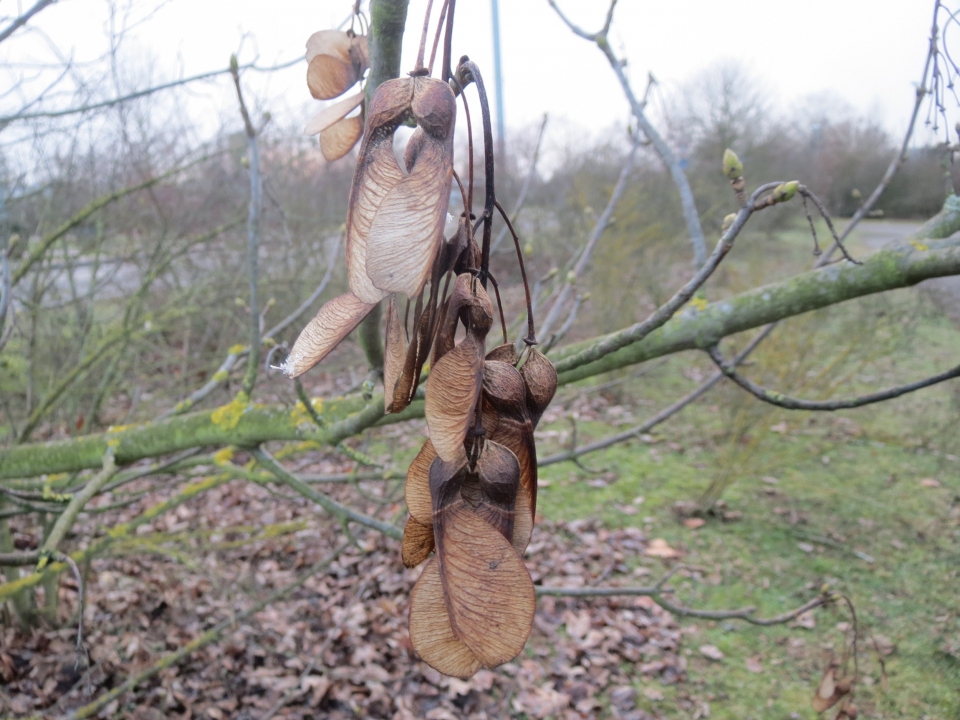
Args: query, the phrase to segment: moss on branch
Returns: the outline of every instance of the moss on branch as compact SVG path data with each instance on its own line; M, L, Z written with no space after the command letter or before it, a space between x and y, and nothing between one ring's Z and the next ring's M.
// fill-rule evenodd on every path
M926 279L960 274L960 236L944 239L910 243L872 254L862 265L839 264L806 273L711 304L700 310L689 306L663 326L637 342L594 361L576 367L567 360L599 340L588 341L552 354L564 384L680 351L710 347L724 337L773 322L866 295L911 286ZM274 406L246 405L242 407L192 413L134 427L112 428L109 432L72 439L16 446L0 452L0 480L98 468L105 451L112 447L119 465L202 446L250 446L269 441L309 441L331 446L377 423L391 423L422 416L422 403L416 403L399 415L383 418L382 395L365 402L360 396L324 401L321 412L328 425L321 430L300 411ZM941 233L954 225L942 226Z

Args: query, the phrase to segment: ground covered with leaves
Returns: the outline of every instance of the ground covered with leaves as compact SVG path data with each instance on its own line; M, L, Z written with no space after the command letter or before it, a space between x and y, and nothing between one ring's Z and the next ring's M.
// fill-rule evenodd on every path
M534 633L518 661L463 681L442 676L415 658L407 631L408 595L420 569L404 570L395 541L360 532L358 540L286 598L223 633L223 637L108 705L103 715L262 718L282 696L290 700L277 716L410 718L593 717L602 714L637 720L653 716L638 705L664 697L660 687L684 682L687 663L681 651L683 629L676 619L645 597L594 599L540 598ZM332 551L342 537L341 528L298 499L284 499L254 484L233 482L212 491L199 507L184 507L153 524L112 558L93 561L88 580L84 646L89 653L90 668L77 667L74 628L26 632L6 628L0 653L4 711L16 714L68 712L140 672L251 604L251 599L294 582L298 575ZM651 545L637 527L608 531L595 521L540 524L526 558L535 583L575 587L600 583L631 583L638 578L629 570ZM61 585L61 613L76 609L76 584L66 577ZM357 505L356 491L342 487L336 495ZM376 497L386 488L381 481L366 489Z

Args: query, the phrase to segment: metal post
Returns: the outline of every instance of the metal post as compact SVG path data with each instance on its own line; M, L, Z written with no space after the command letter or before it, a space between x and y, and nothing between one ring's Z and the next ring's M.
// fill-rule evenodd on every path
M504 154L505 130L501 51L500 35L499 4L498 0L491 0L492 6L492 22L494 50L494 78L497 112L497 154L502 158Z

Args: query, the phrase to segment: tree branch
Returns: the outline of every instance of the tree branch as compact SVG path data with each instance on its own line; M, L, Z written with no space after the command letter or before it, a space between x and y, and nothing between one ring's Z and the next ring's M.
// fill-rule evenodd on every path
M13 273L12 278L12 285L19 283L35 263L41 260L51 246L68 232L98 211L110 204L126 196L151 187L167 179L183 172L222 153L222 152L204 156L149 179L137 185L118 190L97 199L79 211L71 218L51 233L42 238L37 246L31 251L29 255Z
M610 4L603 29L599 33L590 34L572 23L560 10L555 0L547 1L565 24L577 35L596 44L604 54L619 82L640 130L650 141L655 151L668 170L680 196L684 217L694 252L695 265L699 268L707 261L705 240L691 189L684 170L670 147L645 115L645 104L637 98L623 69L625 63L614 54L607 37L616 1Z
M683 287L669 300L657 309L645 320L594 343L571 357L564 358L556 368L560 372L594 362L629 345L641 340L653 331L665 324L694 294L708 279L731 249L736 238L751 216L755 212L754 203L766 191L776 187L780 183L768 183L755 190L746 206L738 212L732 224L721 237L709 259Z
M237 60L235 55L230 58L230 68L236 91L240 110L248 140L249 156L250 188L247 227L248 240L247 244L249 289L250 337L247 360L247 368L242 384L242 391L247 398L251 397L259 369L260 359L261 334L258 295L258 262L260 223L262 204L262 186L260 172L260 157L258 139L258 129L254 127L243 97Z
M702 310L690 308L638 341L622 343L616 351L582 364L572 361L594 345L617 339L620 333L559 350L554 355L562 384L684 350L704 349L718 343L721 338L858 297L912 285L929 278L960 274L960 237L889 248L873 254L860 265L834 265L808 272L713 303ZM422 415L422 403L414 403L406 412L383 419L382 396L376 396L367 403L357 396L325 401L323 415L330 424L321 431L300 413L279 406L256 407L233 402L212 411L195 412L157 422L77 438L17 446L0 450L0 479L34 477L46 473L65 472L98 467L108 441L114 442L118 465L198 447L231 445L249 446L272 440L310 440L331 446L379 422L394 423ZM951 222L960 229L960 211L950 211Z
M230 67L191 76L134 92L107 100L55 111L39 111L31 113L21 112L5 116L0 116L0 129L15 121L63 117L88 112L121 104L165 90L231 73ZM294 59L274 66L264 67L258 67L254 62L238 66L240 70L251 70L259 72L272 72L290 67L303 61L305 57L301 55Z
M568 274L560 291L553 303L549 312L541 324L540 333L547 345L547 350L555 344L551 340L549 332L558 319L560 313L568 298L574 283L584 272L592 256L593 251L606 229L613 215L614 210L622 195L634 166L639 143L634 141L627 159L623 167L606 206L594 226L573 269Z
M56 2L56 0L39 0L33 6L20 16L13 20L9 26L0 32L0 44L11 36L14 32L27 23L31 18L50 5Z
M303 496L319 505L330 514L344 522L354 522L374 529L393 539L398 540L402 539L403 531L393 525L363 514L337 502L328 496L319 492L285 469L266 451L261 448L257 448L251 451L260 464L282 482Z
M706 348L707 353L722 372L739 386L762 401L787 409L795 410L832 411L859 407L895 398L960 376L960 365L942 373L916 382L849 399L822 401L812 401L790 397L763 387L741 375L735 370L734 366L725 359L717 346Z

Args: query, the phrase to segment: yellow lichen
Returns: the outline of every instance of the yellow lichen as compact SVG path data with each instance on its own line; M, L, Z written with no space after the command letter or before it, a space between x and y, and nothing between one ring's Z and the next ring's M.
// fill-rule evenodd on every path
M228 379L229 375L228 371L224 370L220 370L214 374L212 378L213 382L223 382Z
M210 417L211 421L214 425L228 430L233 429L238 425L243 414L249 405L249 399L245 392L241 391L234 398L230 403L219 407L212 412Z
M232 448L228 446L223 448L215 453L213 457L214 463L219 466L222 466L230 463L234 455L234 452Z
M691 306L698 311L704 310L708 305L707 300L701 297L695 297L690 300Z
M49 484L44 484L42 491L42 499L57 502L67 502L73 498L72 494L68 493L58 493L52 490Z
M306 406L300 401L298 401L289 415L291 425L296 427L303 423L308 422L314 422L307 412ZM311 404L317 415L321 415L323 410L323 401L321 398L311 399Z
M229 348L228 353L233 355L237 355L243 352L247 347L243 344L236 344Z
M919 241L915 240L911 240L910 243L914 248L920 251L925 251L929 250L929 246Z

